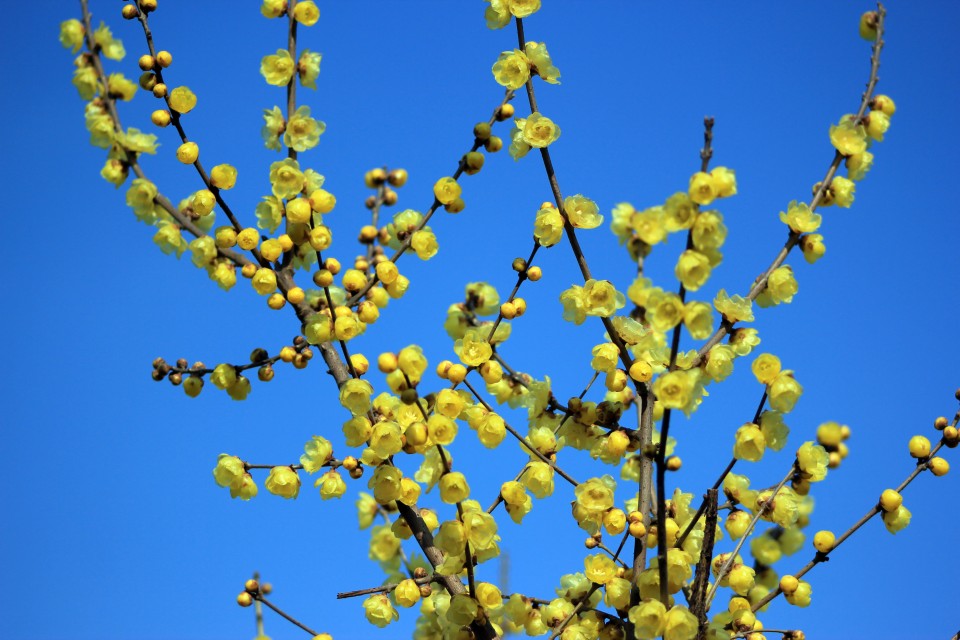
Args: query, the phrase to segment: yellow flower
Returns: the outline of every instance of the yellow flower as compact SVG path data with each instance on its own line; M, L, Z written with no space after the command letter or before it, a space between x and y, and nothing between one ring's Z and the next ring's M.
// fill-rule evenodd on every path
M890 120L888 115L881 111L872 111L864 120L867 134L871 139L882 142L885 134L890 125Z
M801 395L803 390L801 385L797 382L793 376L793 371L787 370L779 373L768 385L769 404L771 408L784 413L789 413L793 408Z
M705 284L710 275L712 269L709 261L705 255L695 250L688 249L680 255L675 270L675 275L688 291L696 291Z
M672 233L684 229L689 229L694 225L698 214L697 207L693 198L686 193L678 192L667 199L663 208L663 224L667 231ZM703 174L709 181L710 179L708 174Z
M299 152L306 151L313 148L318 144L320 135L324 133L326 127L325 123L312 118L309 106L304 105L299 107L287 123L283 138L284 145Z
M294 19L301 24L307 27L315 25L319 18L320 12L313 0L299 0L294 8Z
M120 73L112 73L108 78L108 94L113 97L126 101L132 100L136 93L138 85L128 79Z
M704 172L697 172L690 178L688 192L690 199L701 205L707 205L713 202L714 199L718 197L718 185L711 174Z
M286 158L281 161L275 162L270 165L269 176L273 194L276 198L283 199L289 199L294 197L302 191L304 183L304 175L300 170L298 162L290 158Z
M805 203L798 203L792 200L789 205L786 213L780 212L780 220L786 224L796 233L807 233L815 231L819 228L822 218L819 214L813 213Z
M523 86L530 79L530 61L525 53L517 49L502 52L492 67L492 72L497 83L511 90L516 90Z
M216 483L221 487L239 487L243 480L243 477L246 472L243 462L238 457L225 454L219 454L217 464L213 472Z
M485 18L488 29L499 29L509 24L511 18L511 14L508 7L508 0L484 0L491 5L485 9Z
M776 376L781 372L781 361L777 356L768 353L764 353L757 356L751 366L752 372L760 383L766 385L773 381Z
M278 106L276 106L269 110L264 110L263 115L265 123L261 130L261 134L268 149L281 150L279 135L283 133L286 126L286 121Z
M714 306L729 322L750 321L754 320L751 301L739 295L729 296L724 289L720 289L714 301Z
M98 76L94 68L87 65L78 67L75 71L72 82L76 87L82 99L87 100L92 100L99 88L99 81Z
M909 525L912 515L910 511L901 504L895 510L883 513L882 517L884 524L889 532L895 534Z
M606 317L613 316L617 310L625 307L625 296L616 290L612 283L606 280L596 280L590 279L585 284L581 293L586 315Z
M779 304L783 302L790 303L798 290L798 284L794 276L791 268L786 264L774 270L770 275L767 281L767 286L759 295L756 300L759 306L764 307L768 307Z
M301 86L317 90L316 81L319 75L322 56L321 54L306 49L300 54L298 66Z
M810 234L803 236L800 246L805 259L808 263L812 264L824 256L826 249L823 240L823 236L819 234Z
M634 211L630 218L630 227L642 241L649 245L653 245L665 241L668 230L666 223L667 219L664 207L657 206L646 209L641 212Z
M563 236L564 224L563 218L558 209L551 204L545 203L537 213L534 226L534 235L541 246L546 247L552 246L558 243Z
M371 384L365 380L355 379L350 379L344 383L339 392L339 400L342 406L348 409L355 416L361 416L367 412L370 408L370 398L373 392L373 388Z
M277 18L285 14L288 6L288 0L263 0L261 7L261 12L264 17L269 18Z
M268 295L272 293L276 290L277 284L276 274L271 268L258 268L250 282L259 295Z
M810 584L801 580L796 590L791 594L785 597L790 604L803 608L810 605L812 589Z
M128 165L121 161L116 159L108 159L101 170L101 175L105 180L119 188L126 180L129 174L129 170Z
M718 344L711 348L707 355L707 360L704 369L705 373L715 382L719 382L727 378L733 371L733 361L735 354L732 348L727 345Z
M633 623L635 636L639 640L652 640L661 636L666 622L666 607L657 599L644 599L640 604L630 608L628 612L629 620Z
M681 605L677 605L667 611L664 620L663 636L664 640L691 640L696 637L698 628L698 622L695 616L691 613L687 607Z
M480 331L475 329L470 329L464 335L463 339L456 341L454 349L463 364L469 367L478 367L492 357L492 349L490 345L486 340L486 336Z
M655 395L664 408L680 409L689 414L700 400L702 393L702 383L700 379L698 369L682 370L664 373L654 382L653 389Z
M468 498L470 493L470 489L465 477L461 472L451 472L443 475L440 479L439 483L441 500L448 504L454 504L462 501Z
M824 447L811 441L807 441L797 450L797 466L804 475L804 478L811 482L817 482L823 480L827 474L827 466L829 462L829 455Z
M395 467L384 464L377 467L373 475L368 483L368 487L373 489L374 499L381 504L386 504L399 498L402 493L402 474L401 470Z
M599 214L597 204L589 199L579 194L566 197L563 202L564 210L572 226L576 228L592 229L598 227L603 221L603 216Z
M332 457L332 445L329 441L322 437L314 435L304 446L305 453L300 456L300 463L308 473L312 474L319 470L326 461Z
M290 466L277 466L272 468L265 482L265 486L269 492L286 499L297 498L300 487L300 480L298 474Z
M343 479L337 471L331 470L319 477L315 482L314 486L319 488L320 497L324 500L342 497L346 490L346 485Z
M436 182L433 188L434 194L438 201L445 205L452 203L461 196L462 190L458 182L453 177L443 177Z
M479 422L476 429L479 440L486 448L495 448L505 439L506 430L504 419L495 413L487 413Z
M838 206L844 208L849 208L852 204L854 200L855 184L852 180L839 176L835 176L832 181L829 188L832 198L832 202Z
M708 303L699 301L692 301L685 304L681 314L685 326L692 337L697 340L703 340L709 337L713 331L713 308Z
M172 90L169 97L169 102L171 109L182 114L187 113L193 109L197 103L197 97L187 86L181 86Z
M394 598L399 606L406 607L410 607L417 603L420 599L420 588L414 580L409 578L400 582L394 590Z
M722 215L717 210L702 211L696 218L692 230L692 241L695 248L701 250L718 249L723 246L727 235L727 229L723 222Z
M439 248L435 234L428 228L424 228L415 232L411 238L411 246L418 257L423 260L427 260L437 254Z
M736 177L734 171L726 167L717 167L710 171L710 175L714 183L718 197L722 198L736 195L737 191Z
M874 156L870 151L863 151L862 153L854 154L847 157L845 163L848 173L848 177L852 180L858 181L863 179L872 167Z
M587 315L585 306L586 306L583 293L583 288L577 285L573 285L572 287L562 292L560 296L560 300L563 306L563 319L578 325L583 323Z
M552 494L554 489L554 469L542 461L534 460L526 464L525 470L520 480L524 487L537 497L541 499Z
M477 583L477 591L476 596L479 603L485 610L492 611L500 609L503 605L503 598L500 589L491 583L483 582Z
M187 243L181 234L179 226L164 220L159 223L159 228L153 238L153 240L165 255L174 254L178 259L187 248Z
M71 19L61 22L59 40L61 44L64 48L71 49L72 53L77 53L84 43L85 30L81 22L76 19Z
M521 135L523 142L531 147L538 148L545 148L557 140L560 135L560 129L553 121L537 112L533 112L524 122Z
M729 339L729 343L734 350L738 357L742 357L750 354L754 347L760 343L757 330L753 328L737 328L731 333Z
M753 423L748 423L741 426L735 434L734 457L739 460L745 460L756 462L762 458L766 446L764 436L759 426Z
M466 507L463 519L464 534L473 551L481 551L489 549L500 539L497 535L497 524L493 517L485 512L481 511L472 511L466 512Z
M525 42L524 51L533 71L545 81L552 84L559 84L560 71L554 66L544 43L532 42Z
M525 18L531 15L540 9L541 5L541 0L505 0L509 11L512 15L518 18Z
M479 612L479 606L475 599L465 594L456 594L450 600L450 604L446 614L447 620L455 625L465 626L471 624L476 618Z
M831 143L842 155L847 156L863 153L867 147L867 136L865 127L861 124L854 124L853 116L848 114L842 118L838 125L831 126L829 132Z
M645 296L644 301L647 311L647 321L654 330L663 333L674 327L683 320L684 308L682 300L675 294L655 288Z
M617 568L611 557L604 554L588 555L584 560L584 564L585 568L584 573L587 579L594 583L606 585L613 581L617 576L616 574Z
M278 49L275 55L268 55L262 58L260 71L268 84L276 86L284 86L289 83L295 70L295 63L286 49Z
M213 167L210 175L212 185L220 189L225 190L233 188L236 183L237 173L237 169L231 165L227 164L221 164Z
M101 47L104 57L112 60L119 61L123 59L125 55L125 50L121 41L113 38L111 30L102 21L100 25L94 32L94 42Z
M399 614L393 606L390 600L386 595L380 594L376 594L369 597L364 601L363 606L365 610L365 616L370 623L380 628L383 628L393 621L399 619Z

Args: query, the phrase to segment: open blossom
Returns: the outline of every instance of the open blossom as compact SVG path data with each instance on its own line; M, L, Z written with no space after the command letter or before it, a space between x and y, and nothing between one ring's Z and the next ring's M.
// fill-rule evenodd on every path
M540 78L549 83L554 84L559 84L560 71L553 64L546 47L546 43L530 42L526 42L524 48L524 52L532 68Z
M599 212L597 204L593 201L579 194L566 197L563 202L564 210L572 226L576 228L592 229L598 227L603 221L603 217Z
M286 49L278 49L275 55L268 55L264 57L261 62L261 73L268 84L276 86L284 86L289 83L294 73L296 64Z
M318 144L320 135L324 133L326 124L311 117L311 111L309 106L304 105L299 107L291 117L285 128L283 139L285 145L299 152L311 149Z
M518 49L502 52L492 67L492 72L497 83L509 89L516 90L523 86L530 78L530 61L524 52Z
M534 112L528 118L524 119L521 129L521 136L523 141L531 147L540 148L544 148L556 141L560 135L560 128L551 120L538 112ZM518 125L521 119L517 119Z

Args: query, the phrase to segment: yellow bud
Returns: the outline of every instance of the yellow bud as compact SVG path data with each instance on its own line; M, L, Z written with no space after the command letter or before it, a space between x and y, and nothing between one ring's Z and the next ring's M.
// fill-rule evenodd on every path
M257 247L259 240L259 235L258 230L252 227L249 227L244 229L237 235L236 240L238 246L245 250L251 250Z
M236 600L238 605L242 607L249 607L253 603L253 599L249 592L244 591L237 596Z
M448 370L447 375L451 383L460 383L466 378L467 372L466 367L461 364L453 364Z
M286 299L292 304L297 304L302 303L305 297L305 293L303 289L299 287L292 287L287 293Z
M147 54L141 56L138 60L138 66L144 71L149 71L153 69L156 63L154 56Z
M799 586L799 580L795 577L791 575L786 575L780 578L779 585L781 590L786 595L794 594Z
M270 308L274 310L278 310L283 308L286 304L286 300L282 294L278 293L272 293L268 298L267 303Z
M387 176L387 181L393 186L399 188L405 185L408 178L408 172L403 169L393 169Z
M383 353L379 355L377 362L379 370L386 374L396 371L399 365L398 360L396 355L392 353Z
M169 125L171 120L171 117L168 111L164 110L155 110L151 115L151 120L153 124L159 127L165 127Z
M814 537L813 543L816 550L822 553L829 553L833 548L836 540L835 535L833 532L827 530L817 531Z
M911 438L908 444L910 455L915 458L924 458L930 455L930 441L924 436L917 435Z
M188 164L193 164L198 160L199 154L199 148L197 144L193 142L185 142L178 147L176 154L177 158L181 163Z
M934 457L927 463L933 475L938 477L946 475L949 470L949 463L945 459L938 457Z
M515 110L514 106L510 103L505 103L499 107L496 113L496 119L499 121L503 121L513 117Z
M643 360L636 360L631 366L629 370L629 374L632 379L638 382L647 382L652 379L653 373L652 366L647 362Z
M885 489L881 495L880 501L880 505L883 510L887 512L892 512L897 510L902 504L902 496L896 491L892 489Z
M157 98L164 98L167 94L167 88L166 84L157 82L158 83L153 84L152 91L153 95Z
M156 62L161 68L165 68L169 67L172 63L172 54L168 51L162 50L157 53L156 58Z
M542 269L538 266L532 266L527 271L527 276L530 280L535 282L540 280L542 277Z

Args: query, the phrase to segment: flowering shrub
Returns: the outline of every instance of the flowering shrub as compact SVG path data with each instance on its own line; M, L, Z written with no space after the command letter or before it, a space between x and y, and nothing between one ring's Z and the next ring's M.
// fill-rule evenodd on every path
M73 81L86 104L85 120L94 145L108 150L101 176L126 191L126 202L138 220L153 227L154 241L164 253L189 259L224 291L248 282L270 309L293 312L297 337L272 355L259 347L244 361L218 363L154 360L153 375L196 397L209 385L243 401L282 366L303 369L321 359L338 390L340 431L308 436L300 458L257 465L242 451L218 456L213 480L240 501L258 497L259 484L278 498L296 499L308 479L323 501L355 492L361 529L370 529L370 557L385 570L385 585L342 594L361 597L369 623L383 628L404 615L417 615L415 638L496 637L513 632L571 639L662 638L802 638L804 632L759 620L775 597L801 608L811 603L812 585L803 578L876 514L892 534L905 528L912 517L899 492L923 470L941 477L950 467L939 451L960 444L956 420L936 419L937 443L919 434L908 442L915 468L897 488L883 491L865 515L843 533L809 531L813 486L844 462L851 429L825 421L802 443L791 442L787 417L803 397L803 380L774 354L764 351L755 322L768 307L790 304L800 291L791 257L814 265L825 253L823 209L851 207L897 110L893 99L876 91L885 24L884 8L864 13L858 28L870 51L866 90L823 136L833 155L807 202L790 201L779 215L787 239L750 286L695 299L722 261L727 232L721 208L739 192L735 168L713 165L713 118L705 118L699 164L686 180L687 188L644 208L621 201L606 212L590 194L564 195L550 148L562 140L561 126L549 117L549 96L562 77L545 43L525 40L524 26L535 23L540 0L488 0L484 18L491 29L516 28L519 47L491 55L493 80L502 87L501 97L472 129L472 141L451 175L436 178L429 208L388 214L409 178L405 169L376 168L365 173L370 221L357 231L362 253L350 261L326 221L340 213L335 192L301 155L316 148L328 126L297 100L298 88L316 89L322 56L298 45L302 31L320 21L319 8L310 0L264 0L260 13L285 24L288 49L265 50L259 71L268 85L284 88L283 103L263 110L262 144L284 156L267 167L268 186L248 217L235 214L226 200L241 177L230 163L209 166L200 142L188 137L189 112L202 108L203 93L176 85L173 54L157 48L149 23L157 0L124 4L122 17L139 25L146 39L137 82L106 70L106 60L123 60L125 47L104 24L95 29L85 0L81 17L61 24L61 44L78 54ZM516 162L542 162L552 202L522 202L528 216L519 237L534 236L526 257L513 260L516 283L506 296L486 282L465 283L464 297L450 306L443 326L450 339L449 358L432 364L414 336L400 338L394 352L363 354L363 339L415 285L409 253L427 262L443 247L435 214L468 209L463 177L480 174L489 157L503 150ZM604 337L587 355L590 371L582 392L566 399L556 393L549 377L522 373L509 358L511 327L527 313L526 289L548 276L536 261L543 251L568 244L582 278L554 284L558 322L593 323ZM520 525L540 501L562 493L571 505L570 522L584 531L583 571L561 575L555 599L515 593L480 577L500 554L506 519ZM683 467L671 421L678 410L693 419L713 388L748 363L757 383L758 409L732 429L732 456L706 495L667 488L669 474ZM158 135L121 125L120 105L143 90L159 101L150 121L176 141L175 158L194 167L204 187L175 204L148 177L141 156L158 152ZM484 510L469 482L484 471L454 458L459 442L474 437L489 450L518 445L526 459L505 477L493 504ZM577 236L597 231L606 222L636 274L623 284L593 272ZM738 473L770 451L788 451L783 477L767 488ZM668 256L677 283L655 281L644 268L661 256L671 235L683 249ZM266 585L250 579L236 601L276 609ZM816 553L794 573L778 572L777 562L800 551L809 536ZM563 461L579 456L596 461L593 476L577 481ZM315 638L330 637L292 620ZM528 424L514 427L517 408Z

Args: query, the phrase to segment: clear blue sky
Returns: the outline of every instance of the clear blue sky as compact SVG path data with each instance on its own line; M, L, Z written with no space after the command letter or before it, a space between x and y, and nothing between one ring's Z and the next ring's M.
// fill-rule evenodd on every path
M360 600L337 602L335 592L377 585L382 574L367 558L367 533L358 532L353 499L366 477L340 503L321 502L309 485L290 503L265 493L249 504L230 500L209 475L219 452L230 452L256 463L293 463L312 433L327 435L345 453L333 385L318 362L303 372L284 367L240 404L209 388L196 401L148 376L153 358L239 362L257 345L274 352L298 331L291 314L271 312L243 283L226 295L189 263L160 254L116 190L98 177L105 153L88 145L81 100L70 83L72 56L57 44L58 22L79 15L77 3L10 3L2 27L5 145L3 179L9 252L17 249L3 277L7 330L2 453L8 476L0 488L5 638L253 638L252 613L233 604L244 579L256 569L275 585L275 601L309 624L340 637L408 638L414 613L379 633L365 622ZM698 299L710 299L720 286L743 294L776 253L785 234L777 215L791 199L806 199L832 157L826 128L858 103L868 67L868 47L857 35L857 19L870 3L840 2L654 5L650 3L545 1L543 10L525 22L528 40L545 40L562 75L562 85L537 89L541 107L564 131L552 150L562 190L595 198L606 215L618 201L648 207L683 189L697 165L703 115L716 116L715 162L736 169L741 194L719 204L730 230L725 260ZM960 369L956 184L960 6L949 1L891 5L879 90L894 97L899 108L869 178L859 185L852 210L825 210L826 258L813 267L793 257L801 289L793 304L759 312L762 349L777 353L805 386L788 449L751 471L757 485L774 484L789 463L789 452L828 419L852 426L851 457L816 490L817 509L809 528L842 531L911 470L905 442L916 432L932 436L933 418L955 412ZM488 31L480 2L321 2L321 22L302 32L301 46L324 53L318 91L298 94L328 126L319 148L302 156L338 197L333 254L348 262L359 249L351 238L366 219L362 172L383 164L411 171L399 206L425 210L434 180L448 174L502 94L489 72L498 52L516 45L513 30ZM946 452L955 470L942 479L924 475L904 493L914 523L895 537L873 521L812 574L813 605L802 611L778 602L762 618L769 628L803 627L811 638L949 638L958 628L954 599L960 460ZM159 47L174 52L170 83L192 87L200 103L184 122L208 166L231 161L241 173L229 200L246 222L268 186L266 167L276 156L260 143L261 112L285 99L258 75L260 57L286 45L284 25L260 18L256 3L163 1L151 20ZM420 341L433 363L453 353L441 326L447 306L462 299L464 283L486 279L505 292L514 281L509 260L529 251L533 214L549 192L536 154L515 163L503 151L463 182L467 211L434 219L441 252L427 265L408 257L400 264L414 285L355 346L370 356ZM560 320L559 291L579 280L566 244L540 254L545 277L523 288L531 307L502 353L517 367L539 377L549 374L561 399L577 393L589 377L589 348L603 339L599 322L575 327ZM561 573L582 570L583 536L569 517L570 490L559 483L554 497L538 503L522 529L502 519L502 546L511 556L510 590L550 598ZM734 377L712 391L695 420L675 423L685 467L670 480L699 495L725 465L733 430L752 415L760 389L740 360ZM472 490L485 505L524 459L513 444L492 455L475 447L465 427L453 454L464 466L485 465ZM161 154L143 160L148 171L174 202L201 187L195 173L172 159L177 143L173 129L160 131ZM580 235L593 272L626 288L633 269L605 226ZM119 19L119 2L94 0L95 20L107 19L129 53L121 68L132 77L144 46L139 28ZM157 103L143 92L123 112L125 125L151 130L147 116ZM654 253L653 274L669 289L678 242ZM593 474L587 457L571 451L560 458L578 479ZM271 614L266 629L275 640L306 636ZM794 571L813 555L809 547L777 567ZM497 579L495 565L483 566L480 578Z

